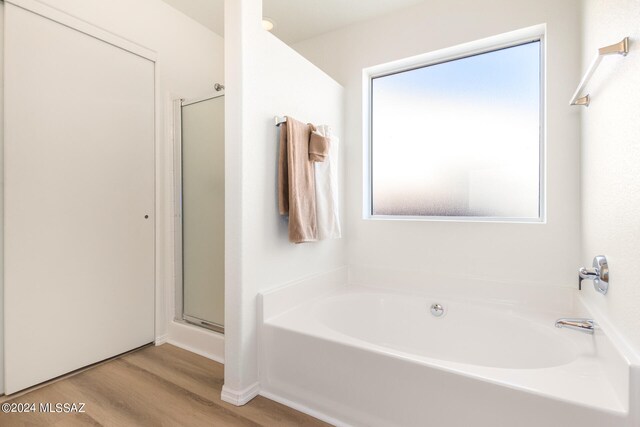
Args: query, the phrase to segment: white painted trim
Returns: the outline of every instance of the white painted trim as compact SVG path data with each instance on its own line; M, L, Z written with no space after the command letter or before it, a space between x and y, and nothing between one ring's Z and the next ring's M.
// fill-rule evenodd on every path
M160 336L157 336L154 342L155 347L156 346L159 346L168 342L168 334L164 334Z
M260 391L260 387L258 382L256 382L251 385L243 390L239 391L233 390L228 387L229 386L224 385L222 389L221 396L221 400L225 402L230 403L236 406L243 406L254 398L258 395Z
M154 297L155 315L155 335L167 335L167 322L165 305L167 276L163 266L167 263L164 248L159 243L167 240L162 236L166 234L166 230L160 225L166 221L159 221L164 217L165 213L163 209L164 189L160 184L163 182L162 177L166 172L163 162L163 150L162 146L163 142L163 130L161 127L162 108L160 88L160 63L154 60L154 89L155 115L154 119L155 133L154 156L155 171L154 196L154 226L155 230L154 237L155 265L155 293Z
M190 352L224 365L224 357L217 354L211 353L200 349L195 346L188 345L183 342L179 341L169 338L165 343L170 344Z
M425 66L498 49L502 47L507 47L531 41L537 40L546 35L546 24L536 25L500 34L445 48L369 67L363 70L365 76L372 78L409 70Z
M269 391L261 390L259 394L266 398L279 403L303 413L325 422L338 427L353 427L351 425L325 414L325 413L312 409L305 405L289 400Z
M479 222L537 224L545 225L547 221L547 169L546 82L547 78L546 61L546 23L528 27L445 48L365 68L362 72L362 110L363 142L362 220L440 222ZM394 215L373 215L372 210L372 196L371 192L372 174L371 156L372 152L372 136L371 132L372 120L372 79L480 54L515 46L534 41L540 41L540 99L539 166L539 206L538 217L534 218L474 217L454 216L416 216Z
M191 352L215 361L224 364L224 335L207 329L189 324L185 322L175 321L171 321L168 326L167 343L171 344Z
M151 61L156 62L157 56L156 52L111 32L61 10L45 4L37 0L4 0L6 2L46 18L93 37Z
M4 343L4 329L5 325L4 320L4 134L5 130L4 123L4 27L5 7L4 2L0 2L0 20L3 24L2 31L0 35L0 127L0 179L2 179L2 186L0 189L0 228L0 264L2 267L2 274L0 274L0 395L4 395L4 376L5 378L4 357L5 352Z
M467 217L461 216L424 216L402 215L370 215L362 219L370 221L407 221L440 222L462 222L466 223L470 222L479 223L503 223L512 224L516 223L521 224L544 225L547 223L545 219L538 217L539 218L499 217L475 217L471 216Z

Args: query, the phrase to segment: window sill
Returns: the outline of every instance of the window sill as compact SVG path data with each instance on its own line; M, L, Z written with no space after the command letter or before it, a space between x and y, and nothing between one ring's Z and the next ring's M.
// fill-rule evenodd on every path
M542 225L546 224L546 218L516 218L494 217L478 217L434 216L412 216L390 215L364 215L362 219L366 220L381 221L399 221L422 222L443 222L466 223L493 223L516 224L533 224Z

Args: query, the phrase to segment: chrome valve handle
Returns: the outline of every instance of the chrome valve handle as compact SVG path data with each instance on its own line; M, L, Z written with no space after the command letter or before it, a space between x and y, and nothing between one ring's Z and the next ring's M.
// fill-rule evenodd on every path
M609 270L607 261L605 255L599 255L593 258L592 270L582 267L578 270L579 276L579 289L581 289L582 280L593 280L595 290L604 295L607 293L609 285Z

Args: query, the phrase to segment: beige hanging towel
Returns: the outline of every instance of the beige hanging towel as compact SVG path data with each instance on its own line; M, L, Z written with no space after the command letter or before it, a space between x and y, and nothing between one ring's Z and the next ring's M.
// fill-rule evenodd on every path
M309 141L309 160L316 162L325 162L329 154L330 146L330 139L321 134L316 128L315 126L311 125L312 130Z
M294 243L314 242L318 240L318 232L316 210L316 199L314 165L314 161L321 161L325 158L328 151L329 140L319 135L315 135L310 153L310 149L312 133L316 130L315 126L297 121L290 117L286 117L286 124L281 125L279 158L278 165L278 191L279 211L281 215L289 215L289 240Z

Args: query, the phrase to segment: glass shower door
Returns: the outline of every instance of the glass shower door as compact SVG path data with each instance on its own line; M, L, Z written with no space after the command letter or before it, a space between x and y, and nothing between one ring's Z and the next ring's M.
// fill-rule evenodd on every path
M219 95L214 97L181 102L181 200L182 316L183 320L218 331L223 332L224 322L224 95Z

